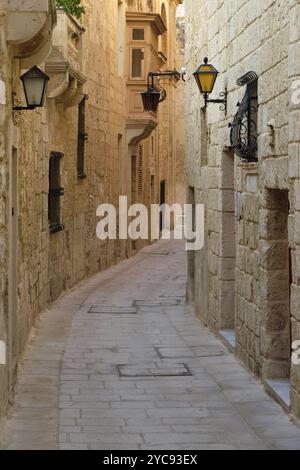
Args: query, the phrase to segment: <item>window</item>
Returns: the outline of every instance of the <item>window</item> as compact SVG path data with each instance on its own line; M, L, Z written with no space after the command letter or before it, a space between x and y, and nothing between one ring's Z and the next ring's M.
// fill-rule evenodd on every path
M166 181L161 181L160 184L160 206L164 206L166 203ZM165 227L165 215L163 210L161 210L160 215L160 230L162 231Z
M123 136L122 134L118 134L118 164L119 178L123 171L123 164L124 166L123 159Z
M138 174L138 190L139 196L142 196L143 190L143 146L141 145L139 145L139 155Z
M132 37L133 41L144 41L145 37L145 33L144 29L138 28L140 29L134 28L132 31Z
M155 175L151 175L151 204L155 204Z
M58 152L51 152L50 156L49 165L49 184L48 207L48 217L49 221L50 233L53 234L64 230L64 226L61 222L61 198L64 194L64 188L61 187L61 161L65 154Z
M78 134L77 157L77 173L79 179L86 179L85 168L85 143L88 139L88 135L85 131L85 120L86 104L87 96L85 96L79 105L78 110Z
M135 48L133 49L132 50L132 57L131 74L131 78L135 79L139 78L143 78L144 72L144 49L139 48Z
M137 159L136 155L132 155L131 168L131 194L132 192L131 204L135 204L137 200Z

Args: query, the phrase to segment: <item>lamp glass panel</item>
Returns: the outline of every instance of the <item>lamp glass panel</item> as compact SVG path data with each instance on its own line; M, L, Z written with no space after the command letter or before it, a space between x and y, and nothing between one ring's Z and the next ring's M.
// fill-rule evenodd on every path
M139 48L136 48L132 49L132 65L131 76L133 79L138 78L142 78L144 74L144 49Z
M28 106L36 106L38 107L43 105L44 97L45 97L46 85L45 79L42 77L24 77L23 81L26 98Z
M211 94L213 90L216 80L218 73L214 67L210 65L202 65L198 70L195 75L197 82L201 92Z

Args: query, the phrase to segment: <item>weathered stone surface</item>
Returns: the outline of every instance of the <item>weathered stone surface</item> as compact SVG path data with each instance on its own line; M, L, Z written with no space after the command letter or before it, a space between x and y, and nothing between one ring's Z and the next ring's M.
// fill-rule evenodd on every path
M16 344L13 361L6 366L0 366L0 417L4 412L14 390L8 390L9 374L15 374L12 369L21 358L29 336L39 314L65 291L93 275L127 258L145 245L147 241L137 242L134 247L130 240L117 240L101 241L96 236L97 217L96 210L100 203L111 203L117 207L120 195L128 196L128 202L159 203L161 180L166 182L166 202L184 202L185 196L184 128L183 123L184 87L173 80L163 80L169 98L161 105L157 118L153 117L158 126L132 149L127 132L128 102L127 92L130 66L129 30L126 23L126 11L144 13L150 11L147 0L137 2L84 0L86 13L79 22L60 10L58 26L55 30L52 51L45 64L49 49L45 52L44 43L51 45L52 30L56 22L55 0L15 1L7 2L0 0L0 288L0 341ZM22 72L21 67L28 69L30 61L46 70L50 77L46 107L13 116L16 127L12 122L12 92L24 104L22 84L19 78ZM50 235L48 218L49 160L51 152L62 152L59 186L64 187L64 195L61 199L60 220L64 227L62 232ZM169 30L164 38L164 68L182 68L184 39L182 20L177 53L176 48L176 8L178 1L167 0L165 4ZM85 144L85 179L78 178L77 158L78 144L78 105L86 94L88 98L85 105L85 130L88 138ZM162 46L156 33L148 26L153 33L153 44L142 44L155 59L151 64L152 71L158 70L158 53ZM21 61L12 59L22 47L7 43L24 34L27 27L28 37ZM16 286L9 284L9 241L12 245L10 257L16 272ZM9 229L13 203L18 234L13 242L14 228ZM161 4L155 1L153 17L160 23ZM141 111L137 121L145 122L139 92L135 104ZM149 65L148 61L143 80L138 79L138 87L146 88ZM17 311L13 313L15 292L17 292ZM12 172L13 155L18 167ZM40 29L48 36L35 36ZM56 333L58 338L64 333L57 328ZM7 15L8 7L16 13ZM131 160L135 152L136 166ZM74 294L73 303L77 304L78 300ZM175 100L179 106L175 113Z
M300 449L300 429L289 421L282 409L267 396L263 389L241 365L187 308L182 301L186 286L186 263L184 259L184 245L180 242L159 242L155 251L169 249L170 253L162 266L158 257L146 256L146 250L141 251L137 256L90 279L75 291L80 304L72 308L71 315L64 307L74 301L72 293L62 298L40 323L35 339L26 355L26 364L20 375L16 403L5 425L5 449L54 449L113 450L152 449L156 450L219 449L229 446L233 449L280 449L285 446L280 440L283 436L292 441L291 448ZM162 296L177 299L179 303L175 311L162 305L159 309L140 310L134 321L128 316L112 316L106 320L98 316L89 324L86 319L89 308L96 298L106 298L105 305L111 305L111 298L123 305L132 303L136 297L136 284L139 282L139 298L146 303L158 303ZM131 367L131 371L145 368L151 352L159 350L166 367L174 367L178 363L187 363L194 375L179 377L156 376L119 378L117 368L120 352ZM56 359L50 372L46 372L41 384L38 357L45 357L55 346ZM59 342L52 332L59 320L64 332ZM99 378L99 366L105 358L111 370ZM89 374L78 376L71 373L74 367ZM182 278L175 286L172 273L176 272ZM44 401L51 389L51 399L45 408ZM253 360L252 368L257 367Z
M186 32L187 87L186 100L188 184L201 194L201 202L206 205L207 219L207 241L200 260L196 258L193 268L198 275L195 287L206 285L211 289L208 306L204 295L196 297L195 309L213 330L220 330L228 318L228 311L232 312L230 329L236 330L237 354L251 370L266 377L289 375L291 351L289 339L285 333L294 321L299 323L300 248L300 200L299 196L300 166L299 154L300 142L300 108L299 87L300 81L299 30L300 6L297 0L227 2L186 0L187 27ZM246 90L236 86L236 79L249 71L254 71L258 76L258 108L257 131L258 163L248 163L234 156L228 147L229 132L225 125L234 121L235 103L240 102ZM227 85L228 95L228 110L226 118L217 105L209 104L203 118L199 111L199 91L192 75L205 55L220 71L213 94L217 96ZM300 377L292 375L292 410L299 418ZM223 278L235 280L235 295L228 296ZM300 340L298 330L294 327L292 340ZM202 270L197 262L208 263L209 270ZM195 137L200 135L208 135L207 141ZM234 221L233 212L238 216ZM232 258L229 265L227 257Z

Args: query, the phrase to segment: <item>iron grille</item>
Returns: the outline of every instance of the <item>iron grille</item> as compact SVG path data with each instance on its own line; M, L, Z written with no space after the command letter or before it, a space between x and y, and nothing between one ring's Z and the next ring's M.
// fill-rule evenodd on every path
M241 103L238 103L238 111L231 126L231 144L235 154L240 158L249 162L258 162L257 153L258 148L257 145L257 125L258 103L258 98L257 87L258 77L256 73L251 71L239 78L237 81L237 86L247 86L246 92Z

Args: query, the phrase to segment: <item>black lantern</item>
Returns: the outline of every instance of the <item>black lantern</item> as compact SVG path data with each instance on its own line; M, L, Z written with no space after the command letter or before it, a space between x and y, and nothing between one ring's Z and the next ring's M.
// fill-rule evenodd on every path
M184 81L184 77L176 70L171 71L161 72L156 73L150 72L148 75L148 88L146 92L142 93L143 106L145 112L157 112L159 103L163 102L167 96L166 90L162 88L160 89L156 88L154 84L154 77L160 77L165 76L174 77L179 81L181 77Z
M204 58L204 63L198 68L194 74L194 77L201 94L203 94L205 102L205 107L207 107L208 103L217 103L222 105L221 109L227 113L227 90L220 95L223 99L212 99L214 100L208 98L213 91L217 78L219 74L218 70L211 64L208 63L208 58Z
M43 107L44 105L47 90L47 86L49 81L49 77L41 70L36 66L35 66L24 74L20 78L23 84L24 92L27 104L27 107L14 107L14 110L18 111L25 110L32 110L38 107Z
M142 92L142 96L144 111L147 112L157 112L159 103L160 103L161 99L161 92L156 89L155 87L149 86L147 91L143 93Z

